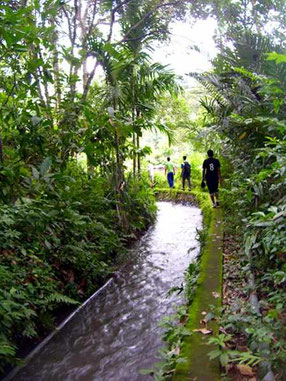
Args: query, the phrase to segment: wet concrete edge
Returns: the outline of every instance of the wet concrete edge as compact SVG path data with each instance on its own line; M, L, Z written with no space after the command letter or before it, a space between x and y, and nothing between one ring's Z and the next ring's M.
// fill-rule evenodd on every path
M206 327L199 322L204 318L203 311L208 313L210 304L217 307L221 306L222 280L222 211L219 209L214 209L210 214L210 223L206 245L201 255L200 273L196 293L192 304L189 309L189 320L186 326L192 335L185 339L180 356L186 360L177 365L173 379L175 381L193 380L200 381L213 381L220 380L220 368L218 360L209 360L208 353L214 348L207 344L210 335L204 335L198 332L194 332L195 329ZM212 328L214 336L218 334L218 325L214 320L208 324L208 328Z
M113 282L113 278L111 278L99 289L93 294L73 312L57 327L38 345L24 358L23 363L13 368L11 372L2 380L5 381L9 381L13 379L19 372L21 370L42 350L44 346L46 346L56 334L64 328L72 319L76 315L81 312L87 304L88 304L100 293Z
M183 381L187 380L198 381L216 381L221 379L220 374L220 366L218 360L210 360L207 353L216 348L207 344L210 335L204 335L193 330L206 327L199 322L204 318L203 312L209 312L211 304L216 307L221 306L222 300L222 270L223 242L222 213L222 209L212 209L211 203L208 193L197 188L191 191L184 191L176 189L160 188L156 188L155 192L157 199L161 200L194 204L200 207L204 216L204 226L207 230L207 238L205 246L201 254L200 265L200 274L198 279L197 288L194 299L189 309L189 320L186 327L190 332L191 336L185 338L184 343L181 349L180 358L186 360L177 364L172 381ZM217 335L219 330L218 324L214 321L208 323L208 328L213 329L213 335Z

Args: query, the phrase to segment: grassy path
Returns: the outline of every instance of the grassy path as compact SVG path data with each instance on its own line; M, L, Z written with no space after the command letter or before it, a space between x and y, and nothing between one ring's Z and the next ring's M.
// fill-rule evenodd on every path
M210 335L205 335L199 332L194 332L194 329L205 328L200 322L204 317L204 313L209 311L209 305L219 306L221 302L222 272L222 213L220 209L213 209L209 232L205 248L202 254L201 263L201 268L199 277L197 290L192 304L189 311L189 320L186 327L192 332L191 336L187 337L182 348L181 355L186 358L186 362L178 364L176 370L173 380L178 381L190 380L197 381L213 381L220 380L220 370L218 360L210 361L208 355L212 347L206 344ZM214 321L208 322L208 328L212 329L214 334L218 334L218 324Z

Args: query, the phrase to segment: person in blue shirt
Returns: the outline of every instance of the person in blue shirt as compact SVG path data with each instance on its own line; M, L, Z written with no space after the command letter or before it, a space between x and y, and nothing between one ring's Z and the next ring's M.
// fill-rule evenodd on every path
M208 159L204 160L203 164L202 183L206 181L210 196L211 199L213 204L213 208L219 206L218 195L218 186L219 182L222 183L222 180L220 168L220 163L218 159L214 158L214 154L212 149L207 151L208 157Z
M174 182L175 168L173 164L171 163L170 158L171 157L167 157L167 161L165 165L165 176L167 173L167 178L169 185L170 188L174 188Z

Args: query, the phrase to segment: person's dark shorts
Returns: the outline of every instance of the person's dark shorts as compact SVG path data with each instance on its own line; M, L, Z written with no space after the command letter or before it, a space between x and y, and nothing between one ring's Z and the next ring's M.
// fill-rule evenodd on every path
M217 193L218 191L218 178L217 180L215 179L210 179L212 180L207 180L207 184L208 188L210 194Z

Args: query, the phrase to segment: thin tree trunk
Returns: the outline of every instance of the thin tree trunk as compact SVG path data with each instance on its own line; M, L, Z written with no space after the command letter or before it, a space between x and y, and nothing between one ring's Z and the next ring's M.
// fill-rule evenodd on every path
M120 151L119 143L118 132L116 126L114 126L115 138L116 157L116 189L120 191L122 186L123 180L123 169Z
M115 154L116 174L116 182L115 187L116 185L116 191L118 191L121 189L123 180L124 178L123 169L123 165L120 152L120 145L118 132L117 127L115 122L110 118L109 121L114 130L114 138ZM114 105L114 110L116 109Z
M252 0L252 13L256 29L257 33L260 34L262 33L262 25L259 19L258 13L257 12L255 8L256 4L256 1L254 0Z
M132 118L133 136L133 147L134 151L133 156L133 177L137 176L136 175L136 143L135 122L136 113L135 96L135 91L134 76L132 75L131 87L132 101Z
M136 174L136 169L137 165L136 156L136 135L134 131L133 136L133 145L134 149L133 158L133 175L135 178Z
M56 110L59 110L61 101L61 87L59 75L60 71L59 64L59 59L57 47L58 43L58 34L56 29L54 29L53 37L53 47L54 45L53 52L53 62L54 80L54 84L56 99ZM55 28L56 28L55 24L55 20L50 21L54 27Z
M138 175L140 175L141 171L141 160L139 152L140 144L140 138L138 134L137 135L137 152L138 150L137 157L137 163L138 171Z
M83 92L87 84L89 73L88 75L87 66L87 57L85 56L83 60L82 66L83 68Z
M76 45L78 21L79 14L81 3L78 2L78 0L74 0L74 12L73 19L71 22L71 55L72 57L75 53L75 49ZM76 82L77 81L73 80L73 75L74 77L77 75L78 71L78 67L72 62L71 61L70 68L69 76L70 80L70 83L71 101L75 100L74 99L76 88Z
M86 54L87 48L87 42L86 44L87 39L87 35L88 31L86 23L88 11L89 4L87 3L84 11L82 15L82 9L83 5L80 1L79 14L79 19L80 31L81 35L80 37L82 48L83 54L82 63L82 67L83 75L82 73L83 91L84 91L88 78L89 75L87 69L87 52Z
M120 152L119 141L118 132L116 127L114 124L114 136L115 140L116 158L116 180L115 184L116 190L116 207L118 219L120 226L125 226L124 219L122 208L122 198L121 196L123 184L123 171L121 163L121 157Z

